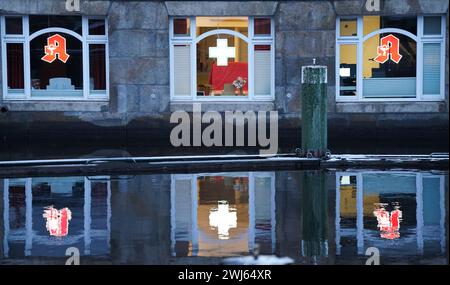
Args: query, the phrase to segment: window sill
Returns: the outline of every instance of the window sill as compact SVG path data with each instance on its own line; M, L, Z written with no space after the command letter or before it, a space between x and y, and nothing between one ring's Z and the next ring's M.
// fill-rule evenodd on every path
M245 112L250 110L255 111L273 111L275 107L273 101L230 101L226 102L208 101L182 101L170 101L170 112L181 110L182 111L192 112L193 104L196 103L201 103L201 112L214 111L220 112L229 111L241 111Z
M443 101L438 102L434 101L416 101L394 102L336 102L336 113L436 113L445 112L447 108L445 102Z
M1 106L7 106L10 111L53 111L68 112L72 111L87 112L99 112L109 108L109 101L34 101L30 100L26 101L18 101L4 100Z

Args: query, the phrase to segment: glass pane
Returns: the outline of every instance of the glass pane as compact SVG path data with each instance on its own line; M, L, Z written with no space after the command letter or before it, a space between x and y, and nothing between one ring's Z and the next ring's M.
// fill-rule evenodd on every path
M254 195L255 217L255 223L254 227L255 235L255 243L259 244L260 254L272 254L272 246L275 242L273 234L275 230L272 221L272 215L275 209L273 209L272 204L271 191L272 193L272 181L271 177L255 177L254 180L255 190Z
M412 39L401 34L380 34L366 40L363 45L363 96L367 98L403 98L416 97L416 42Z
M175 36L189 36L190 34L190 20L187 18L177 18L173 20L173 26L174 30L173 32Z
M6 206L9 207L8 215L10 220L4 222L9 222L9 229L10 231L8 239L9 244L10 248L10 252L12 252L16 249L21 249L22 254L24 250L24 243L14 245L14 240L11 239L11 236L21 231L25 232L26 222L26 183L25 179L11 179L9 181L8 196L9 204Z
M102 19L90 19L88 20L89 26L89 35L105 35L105 21Z
M356 77L357 63L357 47L356 43L351 45L340 45L340 64L339 68L340 84L340 96L357 96L356 80L357 76Z
M208 31L218 29L229 29L240 33L244 35L248 36L248 17L196 17L197 35L200 35Z
M413 34L417 34L417 17L413 16L414 17L406 16L363 16L363 22L364 36L372 32L380 29L389 28L396 28L404 30L412 33Z
M433 227L434 226L440 225L441 218L441 207L440 192L441 188L440 183L440 176L431 176L429 177L424 177L422 181L423 189L423 220L425 226L431 226L430 229L431 231L436 232L437 228Z
M191 95L191 68L190 45L175 45L174 48L174 94L177 95L187 95L185 96Z
M341 228L354 228L356 225L355 217L356 219L356 209L357 201L356 203L357 180L357 176L340 176L339 180L340 212L340 217L342 220L341 224Z
M18 92L23 94L24 86L24 61L23 48L23 44L19 43L6 43L7 57L7 75L8 89L15 89L12 93Z
M271 76L272 78L271 69L271 45L255 45L254 50L254 65L255 95L271 95Z
M269 18L255 18L254 21L254 34L257 35L270 35L271 33L271 19Z
M340 36L357 36L357 20L355 19L341 19L340 22Z
M30 34L31 34L39 30L51 27L55 27L64 28L71 30L81 35L82 33L82 25L81 16L51 16L33 15L29 15L29 22Z
M437 17L424 17L424 34L427 35L440 35L441 33L441 17L439 16L435 16Z
M6 17L5 20L5 26L6 34L23 34L22 21L22 17Z
M440 70L441 46L439 43L424 43L423 48L423 94L428 95L432 94L435 95L440 94L440 79L441 75Z
M102 90L106 91L106 72L105 49L105 44L89 44L89 55L90 77L90 90Z
M219 35L209 36L202 40L197 45L197 94L200 96L248 96L248 47L246 42L237 37L231 35L221 34Z
M83 97L83 83L82 44L79 40L67 34L61 33L49 33L37 37L30 42L30 51L31 81L32 85L31 96L58 96ZM53 46L53 52L48 48ZM55 45L58 48L54 49Z

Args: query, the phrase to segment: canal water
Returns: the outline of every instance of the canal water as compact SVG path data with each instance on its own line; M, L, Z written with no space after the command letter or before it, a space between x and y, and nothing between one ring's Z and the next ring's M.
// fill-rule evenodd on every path
M256 250L262 255L274 255L292 258L296 264L365 264L369 258L379 254L380 264L448 264L448 172L436 171L368 171L326 171L243 172L72 177L46 177L0 178L0 264L64 264L69 257L79 253L81 264L220 264L225 257L250 255Z

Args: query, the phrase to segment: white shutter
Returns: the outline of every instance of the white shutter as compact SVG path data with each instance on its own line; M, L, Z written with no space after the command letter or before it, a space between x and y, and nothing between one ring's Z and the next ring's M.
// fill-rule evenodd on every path
M175 45L173 53L174 59L173 63L174 63L173 73L174 71L174 96L190 96L191 90L191 81L190 46L186 45Z
M435 95L440 94L440 57L441 59L440 53L441 47L439 43L424 43L423 48L423 95Z
M271 50L254 50L254 85L255 95L271 95Z

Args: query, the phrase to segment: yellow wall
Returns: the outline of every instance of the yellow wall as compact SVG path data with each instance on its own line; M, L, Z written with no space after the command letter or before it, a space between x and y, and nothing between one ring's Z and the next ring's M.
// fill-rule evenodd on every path
M356 44L344 44L346 45L342 44L344 45L340 45L340 64L356 64L357 62L357 49Z
M340 213L341 217L356 217L356 186L340 186ZM363 200L363 216L373 216L373 212L375 208L375 204L380 202L379 196L373 195L364 195Z
M356 34L357 26L357 22L356 20L354 21L341 21L340 24L340 35L343 36L352 36L355 32Z
M378 34L363 43L363 78L372 78L372 68L379 68L380 64L374 61L370 60L377 56L377 48L379 44L379 40L380 38ZM364 36L376 30L380 29L380 16L363 16L363 34Z

